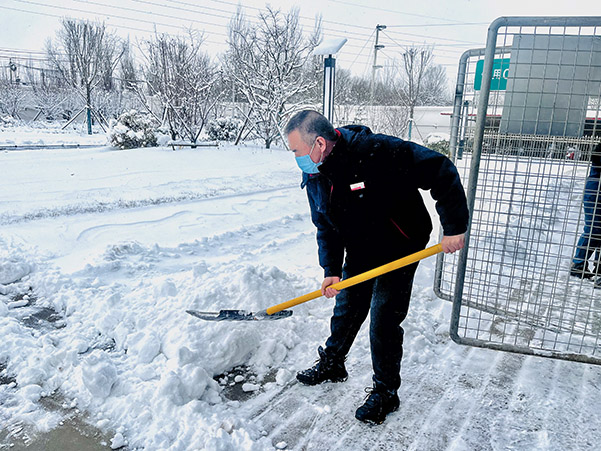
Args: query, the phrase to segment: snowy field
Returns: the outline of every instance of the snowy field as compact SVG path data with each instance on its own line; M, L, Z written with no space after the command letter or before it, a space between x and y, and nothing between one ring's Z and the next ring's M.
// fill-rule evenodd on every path
M601 441L601 367L458 346L448 336L451 303L437 299L432 290L434 259L422 262L417 274L410 313L406 321L400 409L381 426L366 426L354 419L354 411L362 402L371 379L368 334L363 328L348 358L349 379L346 383L307 387L295 383L294 374L315 362L317 348L327 336L333 301L321 298L294 308L294 316L279 321L205 323L184 313L187 308L215 311L225 308L259 310L319 288L322 272L317 263L315 236L305 193L299 189L300 175L290 153L280 150L228 146L219 148L181 149L160 148L119 151L109 148L12 151L0 152L0 427L24 442L61 424L68 412L77 409L90 423L112 437L105 445L130 450L327 450L508 450L594 450ZM44 399L60 400L63 409L48 409ZM30 139L15 132L12 141Z
M64 130L62 128L64 124L58 123L51 123L44 121L33 122L29 125L14 125L9 123L5 124L0 121L0 147L29 146L51 146L62 145L66 146L81 145L87 146L94 145L105 145L107 141L106 136L98 133L91 135L87 135L85 131L86 125L81 121L75 121ZM11 118L2 118L8 120Z

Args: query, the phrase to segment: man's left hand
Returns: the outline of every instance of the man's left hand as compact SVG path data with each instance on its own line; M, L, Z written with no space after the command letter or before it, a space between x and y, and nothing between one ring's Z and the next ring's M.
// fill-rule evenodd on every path
M453 253L463 248L465 243L465 234L459 234L461 235L447 236L443 236L441 243L443 251L446 253Z

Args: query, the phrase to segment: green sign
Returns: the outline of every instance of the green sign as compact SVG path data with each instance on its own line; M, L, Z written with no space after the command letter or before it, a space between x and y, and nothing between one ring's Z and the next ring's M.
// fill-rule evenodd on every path
M490 89L491 91L498 90L506 90L510 63L510 58L505 58L503 59L494 59L493 62L493 72L492 72ZM482 83L482 76L484 64L484 60L479 60L477 63L474 84L474 90L480 90Z

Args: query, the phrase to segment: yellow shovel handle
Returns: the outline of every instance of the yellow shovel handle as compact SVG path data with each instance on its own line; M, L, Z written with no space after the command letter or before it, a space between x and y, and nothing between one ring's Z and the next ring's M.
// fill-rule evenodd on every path
M442 244L438 244L376 268L357 275L348 279L343 280L335 284L330 286L338 291L371 279L416 262L431 256L442 252ZM321 290L318 290L273 306L266 309L266 313L270 315L291 307L295 306L322 296Z

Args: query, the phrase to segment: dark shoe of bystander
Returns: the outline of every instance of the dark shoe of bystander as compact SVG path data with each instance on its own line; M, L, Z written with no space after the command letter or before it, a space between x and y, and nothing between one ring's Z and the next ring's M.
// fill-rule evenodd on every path
M400 404L398 395L395 393L380 391L374 388L368 388L365 390L369 393L363 405L357 409L355 416L358 420L368 423L379 424L383 423L387 415L397 410Z
M601 276L599 276L595 279L594 284L594 288L597 289L601 289Z
M336 382L343 382L347 380L348 374L345 368L344 359L332 358L326 355L324 349L320 345L318 351L320 358L313 367L299 372L296 377L300 382L306 385L316 385L327 381Z
M585 264L572 264L572 265L569 272L570 276L579 278L584 279L589 279L595 276L596 275L595 273L588 270Z

